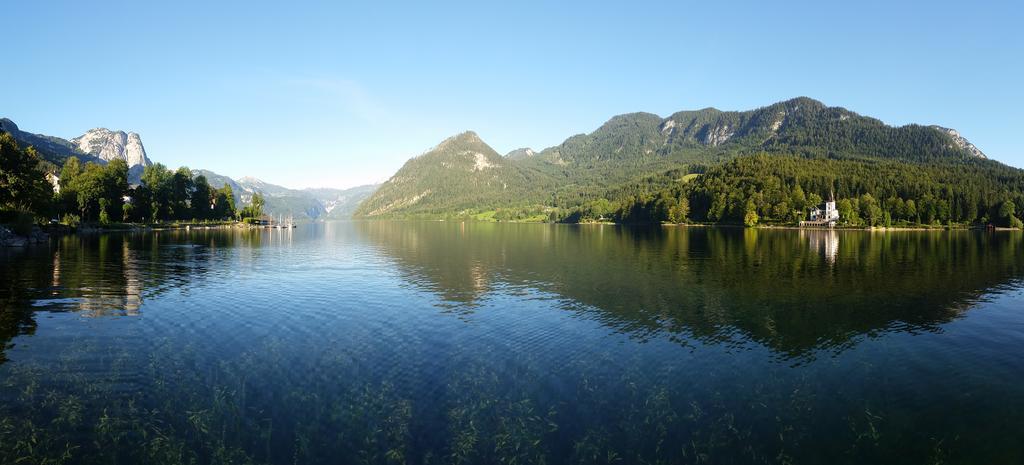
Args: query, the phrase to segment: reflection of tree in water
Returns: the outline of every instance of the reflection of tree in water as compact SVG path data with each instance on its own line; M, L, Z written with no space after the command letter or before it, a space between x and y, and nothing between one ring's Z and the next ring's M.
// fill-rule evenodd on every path
M0 250L0 323L0 341L5 349L14 337L23 334L31 334L36 326L34 315L36 311L77 312L86 317L138 316L145 299L168 291L201 283L209 272L218 268L217 261L225 259L220 250L243 245L255 250L272 237L246 231L199 230L195 231L167 231L139 234L70 235L54 240L49 246ZM0 361L5 359L0 350Z
M1024 270L1024 251L1017 235L964 232L903 232L876 234L854 231L823 231L820 239L788 230L705 228L631 228L604 226L573 226L366 222L355 226L406 272L408 282L437 294L450 306L472 309L482 296L500 286L541 290L585 304L579 312L637 338L667 336L683 343L693 339L732 345L756 340L787 356L807 355L815 349L842 350L861 338L894 328L906 331L931 331L960 314L982 295L1019 278Z
M143 299L137 253L130 248L128 241L116 240L117 244L111 244L111 236L99 237L99 246L95 261L79 255L91 253L80 246L55 248L53 255L53 274L51 288L55 298L38 298L33 306L49 309L76 311L87 317L114 316L138 316ZM75 295L61 299L60 295ZM118 246L121 250L110 250ZM71 241L76 238L64 238Z
M32 300L32 290L29 284L46 278L49 266L46 261L36 259L39 255L34 248L25 249L19 248L0 248L0 364L6 361L5 351L11 347L11 341L17 336L23 334L33 334L37 325L33 317Z

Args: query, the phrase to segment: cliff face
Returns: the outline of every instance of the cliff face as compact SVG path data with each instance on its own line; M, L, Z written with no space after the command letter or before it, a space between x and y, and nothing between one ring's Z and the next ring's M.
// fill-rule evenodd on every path
M32 147L46 160L58 166L62 165L68 157L75 156L83 162L103 162L96 157L83 153L73 144L69 141L58 137L32 133L20 130L14 122L6 118L0 118L0 131L11 134L21 147Z
M113 131L103 128L91 129L81 136L70 140L81 152L93 155L103 160L108 161L115 159L124 159L130 168L147 166L152 163L148 158L140 137L137 133L126 133L122 131Z
M961 135L957 130L939 126L931 126L934 128L949 135L952 139L955 146L966 151L973 156L979 158L986 159L987 157L980 149Z
M152 163L148 157L140 137L136 132L113 131L103 128L92 129L80 136L70 140L52 136L31 133L20 130L14 122L6 118L0 118L0 131L10 133L20 145L33 147L47 160L59 166L70 156L78 157L83 162L97 162L102 163L117 159L125 160L136 182L144 167Z

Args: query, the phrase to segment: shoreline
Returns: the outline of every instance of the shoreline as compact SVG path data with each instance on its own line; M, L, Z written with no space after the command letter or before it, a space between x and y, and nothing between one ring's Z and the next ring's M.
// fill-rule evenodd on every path
M0 225L0 247L21 247L48 242L50 238L68 235L87 235L113 233L127 233L229 229L278 229L273 226L249 224L239 221L213 223L148 223L144 224L118 223L106 227L89 225L74 227L59 225L34 226L32 232L27 235L16 234L8 225ZM778 230L817 231L905 232L991 231L1007 232L1022 231L1022 229L1005 227L947 226L930 227L926 226L860 227L812 228L789 225L762 224L749 227L735 224L691 223L629 224L624 223L602 222L568 223L551 223L531 221L513 221L497 222L468 220L471 222L521 224L562 224L584 226L649 226L696 228L753 229ZM446 221L444 220L423 220L427 221Z
M901 226L881 227L877 226L859 227L850 227L816 228L785 225L758 225L750 227L739 225L713 224L700 223L663 223L662 226L669 227L715 227L749 229L771 229L790 230L813 231L853 231L876 232L901 232L905 231L928 232L967 231L1022 231L1022 229L1015 228L1001 227L987 228L983 227L961 226L948 227L948 226L931 227L925 226Z
M233 228L244 224L240 222L224 222L222 223L144 223L140 224L132 223L118 223L112 226L102 226L88 225L75 227L59 226L56 228L59 234L91 234L125 232L139 232L162 231L204 229L220 229Z
M220 229L262 229L274 227L259 225L253 225L238 221L231 222L207 223L183 223L149 224L117 223L108 226L82 225L74 227L59 224L41 225L33 225L31 231L27 235L15 232L9 225L0 225L0 247L7 247L16 248L47 243L50 239L70 235L79 235L83 236L114 233L143 233L148 232L171 231L209 230Z
M922 232L953 231L1024 231L1024 228L996 227L991 228L959 224L951 227L947 225L935 226L920 225L908 226L841 226L830 228L801 227L796 225L768 224L760 224L748 227L740 224L695 222L689 223L619 223L603 221L595 221L571 223L511 220L507 221L488 221L469 218L455 219L436 218L432 219L406 218L352 218L351 221L443 222L462 223L499 224L551 224L589 226L677 227L700 228L757 229L803 230L812 231L852 231L885 232L916 231Z

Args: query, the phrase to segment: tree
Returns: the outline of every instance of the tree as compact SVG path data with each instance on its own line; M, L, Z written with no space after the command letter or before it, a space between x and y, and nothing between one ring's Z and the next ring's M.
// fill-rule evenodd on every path
M708 213L707 218L711 221L720 221L725 219L725 214L727 207L727 197L725 193L719 193L715 196Z
M978 219L979 211L977 202L973 201L969 201L966 206L965 211L965 219L969 222L974 222Z
M798 210L803 211L807 206L807 198L804 191L798 182L794 187L793 192L791 196L792 207Z
M215 219L222 220L228 219L236 216L236 211L232 187L226 183L221 189L217 190L213 202L213 216Z
M593 219L598 220L605 218L612 213L614 209L607 199L602 197L591 203L591 212Z
M66 214L78 211L78 197L76 189L78 176L82 173L82 168L78 158L72 156L67 159L61 169L59 177L59 191L55 196L56 202L56 207L60 214Z
M181 167L172 175L171 182L169 204L172 218L179 219L188 219L192 212L189 203L194 187L191 171L186 167Z
M677 206L678 200L667 191L661 191L658 195L654 203L653 208L648 209L648 214L652 217L647 221L652 222L661 222L659 221L670 219L672 215L672 210Z
M882 219L881 217L882 213L876 199L871 194L865 193L860 198L859 207L860 205L860 214L863 219L867 221L868 225L875 226L879 224Z
M98 201L99 209L99 214L98 218L100 224L105 225L109 224L110 222L108 210L110 204L109 199L101 197Z
M77 209L83 221L89 221L97 219L100 208L99 201L104 192L104 179L105 175L103 167L95 163L90 162L85 164L83 171L78 177L76 177L72 186L77 195Z
M212 208L213 194L205 176L200 175L195 178L190 202L193 212L193 217L200 220L210 219L212 215Z
M743 218L744 226L751 227L756 226L759 220L759 217L756 210L756 206L753 201L748 200L745 206L745 213Z
M101 198L106 200L108 215L123 211L124 198L129 194L128 173L128 166L125 160L121 159L115 159L110 161L104 169L102 177L102 189Z
M915 200L910 199L905 202L906 220L913 221L919 223L920 219Z
M840 219L850 224L857 224L859 221L858 216L854 208L850 199L842 199L837 202L837 209L840 216Z
M242 218L258 218L263 215L263 210L265 202L263 196L258 191L251 196L250 204L243 209L241 214Z
M135 221L144 222L150 220L153 216L152 212L153 202L150 190L144 185L139 185L130 189L129 195L131 199L130 202L125 204L128 208L129 215L125 221Z
M0 210L30 212L37 216L46 216L49 212L53 191L52 186L46 178L46 174L40 167L40 159L32 147L24 150L20 149L13 137L3 132L0 136Z
M141 197L148 201L149 206L147 209L149 214L147 219L155 222L161 219L171 219L170 212L169 197L171 190L171 186L172 174L163 164L157 163L146 167L145 166L142 177L142 187L145 191Z
M1014 227L1015 222L1014 222L1016 211L1016 206L1012 200L1006 200L999 206L998 216L1000 219L1003 226L1010 227Z
M780 202L772 207L771 212L772 217L782 219L789 217L791 208L788 203L784 202Z
M671 208L669 212L669 221L673 223L682 223L686 222L689 215L689 202L686 197L682 197L677 201L676 205Z
M823 199L820 195L816 193L811 193L807 198L806 209L809 209L817 207L823 203Z
M90 162L85 164L84 168L79 169L77 161L73 162L69 160L61 172L67 179L61 179L62 190L57 200L64 213L77 212L84 221L99 220L104 223L109 222L112 215L116 215L121 212L125 197L129 191L127 179L128 170L127 163L120 159L112 160L104 166Z

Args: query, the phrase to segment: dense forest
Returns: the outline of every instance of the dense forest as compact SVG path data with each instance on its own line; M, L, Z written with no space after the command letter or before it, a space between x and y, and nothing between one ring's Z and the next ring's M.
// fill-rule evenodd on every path
M739 157L699 175L683 176L688 179L676 181L678 173L648 178L650 182L636 184L572 208L560 210L559 220L571 222L604 220L628 223L659 222L703 222L753 225L760 224L794 224L807 218L810 211L832 195L836 198L842 224L854 226L985 224L1007 227L1022 227L1017 205L1024 205L1024 175L1020 170L984 160L963 160L928 163L908 163L889 160L812 158L789 155L760 154Z
M264 199L256 193L249 205L240 210L236 208L234 194L229 184L215 189L203 175L194 176L192 171L185 167L172 171L160 164L146 166L139 185L133 186L128 183L128 166L124 160L116 159L104 164L90 161L82 164L76 156L69 157L59 169L41 158L32 147L22 149L9 134L1 133L0 138L0 221L19 224L22 229L32 223L57 219L65 225L77 226L81 223L108 225L115 223L155 223L171 221L217 221L260 217Z

